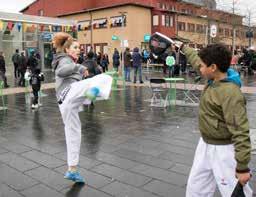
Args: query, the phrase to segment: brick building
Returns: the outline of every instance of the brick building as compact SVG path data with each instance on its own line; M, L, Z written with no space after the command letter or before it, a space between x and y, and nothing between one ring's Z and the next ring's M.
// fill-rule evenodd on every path
M132 48L139 45L142 48L147 47L147 40L144 39L146 35L151 34L157 31L162 33L172 38L176 38L188 40L191 46L199 48L208 43L215 42L222 42L231 47L233 34L235 35L235 47L239 48L248 46L248 40L246 37L247 27L242 24L243 17L215 9L217 3L213 0L202 0L198 1L190 0L101 0L78 0L74 1L62 0L37 0L22 10L23 13L35 15L53 16L71 19L78 21L78 39L86 51L92 45L96 51L107 52L111 54L114 48L120 48L121 41L125 40L126 45ZM212 25L217 26L217 34L215 38L210 38L209 34L209 30ZM113 35L120 39L114 40L113 41Z

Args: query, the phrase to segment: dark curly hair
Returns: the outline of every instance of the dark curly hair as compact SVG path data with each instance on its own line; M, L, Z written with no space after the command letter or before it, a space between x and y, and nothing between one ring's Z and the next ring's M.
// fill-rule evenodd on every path
M225 45L218 43L220 44L213 44L209 45L201 50L198 55L201 59L207 66L208 67L212 65L212 64L216 64L218 68L221 72L227 72L228 68L229 68L232 56L231 52Z

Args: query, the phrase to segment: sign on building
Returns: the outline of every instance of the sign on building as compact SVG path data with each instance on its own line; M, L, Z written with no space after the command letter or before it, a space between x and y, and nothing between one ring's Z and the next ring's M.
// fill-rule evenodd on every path
M149 34L145 34L144 37L144 42L149 42L151 35Z
M217 26L215 25L211 25L210 30L210 35L213 39L214 38L217 36Z

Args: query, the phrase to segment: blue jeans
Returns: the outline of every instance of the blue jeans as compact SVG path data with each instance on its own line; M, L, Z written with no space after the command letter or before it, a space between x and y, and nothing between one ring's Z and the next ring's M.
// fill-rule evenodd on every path
M134 83L136 83L137 73L138 71L139 73L139 79L141 83L142 81L142 67L140 66L138 67L134 67Z
M127 66L124 67L125 77L126 82L127 81L131 81L130 78L130 72L131 68Z

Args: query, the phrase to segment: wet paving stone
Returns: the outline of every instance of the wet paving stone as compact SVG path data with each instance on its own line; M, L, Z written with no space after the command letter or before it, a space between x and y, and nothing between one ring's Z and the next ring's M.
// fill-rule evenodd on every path
M179 197L184 197L185 195L185 191L184 189L170 184L164 183L160 181L156 180L153 180L153 181L143 186L143 190L144 189L148 191L156 194L163 197L168 197L172 196Z
M129 185L123 184L119 182L114 182L102 188L103 191L112 195L116 197L127 197L125 196L134 197L155 197L159 196L141 189L139 189L135 187Z
M23 196L16 191L12 189L12 188L5 184L1 184L0 182L0 196L3 197L21 197Z
M49 187L50 187L53 189L60 191L71 184L71 182L63 178L63 175L45 167L39 167L25 172L25 174L43 183Z
M114 165L115 166L125 169L128 169L133 167L137 165L138 165L138 163L130 160L119 157L118 156L105 153L101 152L98 152L95 156L96 159L103 162Z
M145 165L141 165L130 169L130 170L139 174L142 174L149 177L163 181L177 186L184 187L187 181L187 176L185 176L181 174L179 174L161 169Z
M42 184L39 184L35 186L25 190L21 192L25 197L63 197L66 195L61 194L61 193L46 186Z
M31 187L39 183L37 181L26 175L12 168L7 166L8 165L2 164L0 162L0 175L1 173L0 179L0 183L4 183L17 191L18 190L23 190Z
M108 177L110 177L113 179L115 179L123 183L124 183L138 187L144 185L152 179L148 177L134 173L112 166L106 164L102 164L102 165L97 166L91 170L93 171Z
M34 150L21 154L21 155L26 158L36 162L40 164L49 168L55 168L59 166L61 166L66 163L65 162L54 157L50 155L40 152Z
M114 154L119 156L125 158L138 162L142 164L145 164L160 168L165 169L167 169L174 165L174 162L167 160L160 159L156 157L154 157L150 155L145 154L137 152L138 151L131 151L126 149L122 149L122 148L113 153Z
M13 168L17 169L19 171L23 172L34 168L39 167L39 164L37 164L20 156L16 154L12 153L8 152L10 153L0 154L0 161L1 161L10 166Z

